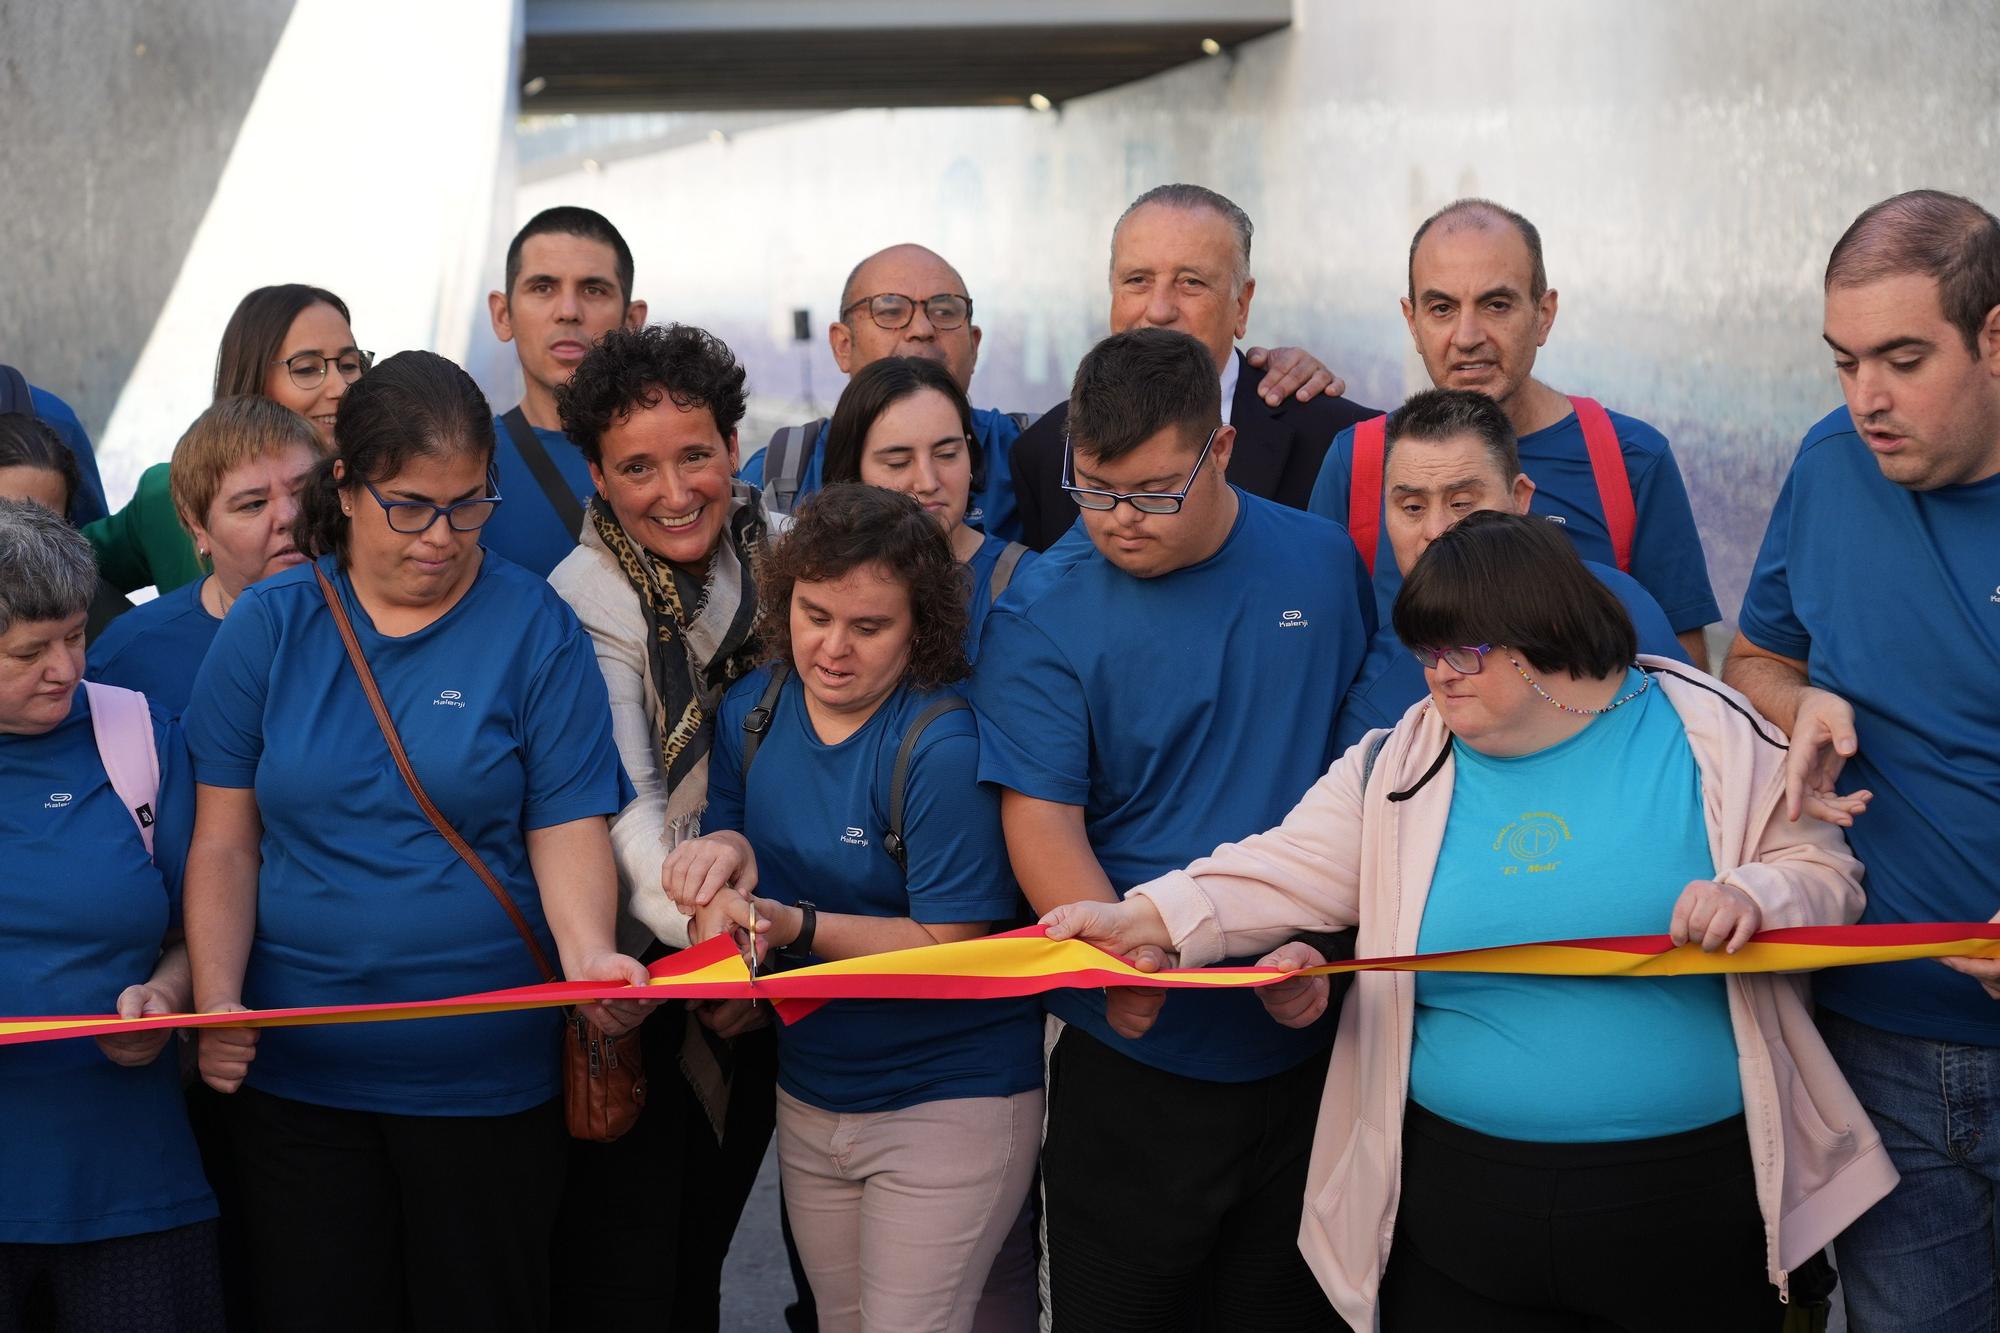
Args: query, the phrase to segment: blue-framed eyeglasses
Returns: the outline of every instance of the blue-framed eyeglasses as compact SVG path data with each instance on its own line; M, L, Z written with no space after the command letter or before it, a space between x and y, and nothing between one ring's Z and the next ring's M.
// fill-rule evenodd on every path
M1472 646L1459 646L1439 649L1433 648L1415 648L1410 651L1421 667L1431 670L1440 660L1461 675L1479 674L1483 667L1484 656L1493 650L1490 644Z
M489 495L466 499L442 506L423 501L393 501L385 499L371 482L363 482L369 493L385 512L386 520L391 531L412 536L426 531L441 517L445 518L450 529L459 532L477 531L489 521L502 501L493 478L488 478Z
M1185 483L1178 491L1126 493L1082 487L1074 485L1074 462L1073 445L1066 431L1065 435L1061 485L1080 508L1099 511L1113 511L1120 502L1130 503L1140 513L1168 515L1178 513L1210 453L1214 439L1221 428L1219 423L1209 433Z

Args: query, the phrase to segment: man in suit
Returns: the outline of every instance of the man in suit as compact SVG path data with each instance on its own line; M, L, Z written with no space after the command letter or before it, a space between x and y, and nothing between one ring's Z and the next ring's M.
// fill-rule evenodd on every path
M1114 333L1147 327L1169 328L1193 335L1209 349L1221 382L1224 422L1235 428L1236 442L1228 480L1248 493L1304 509L1329 444L1339 430L1376 414L1342 397L1279 396L1274 406L1234 343L1245 333L1256 283L1249 270L1252 222L1237 204L1197 184L1169 184L1149 190L1127 207L1112 235L1110 327ZM1061 486L1068 406L1064 401L1031 425L1014 445L1011 458L1023 541L1036 550L1046 549L1073 525L1078 509Z

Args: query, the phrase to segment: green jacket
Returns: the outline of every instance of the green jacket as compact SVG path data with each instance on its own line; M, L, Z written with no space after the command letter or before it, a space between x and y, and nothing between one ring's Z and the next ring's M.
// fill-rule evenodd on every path
M131 500L119 511L82 528L96 552L101 577L122 593L152 585L161 595L201 577L207 572L194 550L191 538L180 523L169 492L169 464L161 463L146 469Z

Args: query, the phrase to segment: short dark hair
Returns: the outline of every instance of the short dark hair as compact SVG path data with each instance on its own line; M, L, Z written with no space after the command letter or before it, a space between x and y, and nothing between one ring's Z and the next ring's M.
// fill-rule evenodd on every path
M1112 335L1096 345L1080 362L1073 381L1067 423L1073 448L1103 463L1117 460L1168 427L1180 427L1185 434L1197 437L1220 424L1220 384L1212 355L1204 345L1187 333L1157 328L1142 328Z
M1825 275L1825 289L1858 285L1901 274L1920 273L1936 280L1944 318L1958 330L1968 349L1977 355L1979 331L1991 311L2000 304L2000 219L1971 199L1937 190L1921 189L1900 194L1871 206L1858 216L1833 247Z
M592 346L569 379L555 394L562 430L592 464L601 466L603 433L628 413L655 408L666 398L685 411L704 407L725 439L736 431L746 411L745 372L728 346L705 329L679 323L632 328L619 325Z
M799 505L789 530L776 542L757 573L759 604L758 636L767 659L794 671L789 611L796 582L833 580L867 564L879 564L907 586L915 625L904 680L918 689L933 689L965 679L971 670L964 648L969 598L968 577L953 555L942 529L912 497L880 488L852 483L828 484Z
M1511 226L1520 236L1526 245L1531 262L1529 299L1537 302L1549 290L1541 236L1536 226L1520 213L1486 198L1466 197L1448 204L1425 219L1415 233L1410 245L1407 268L1407 279L1410 299L1414 301L1416 294L1414 283L1414 259L1421 242L1434 225L1461 216L1479 216Z
M64 520L33 501L0 499L0 633L5 633L19 622L63 621L90 608L98 580L93 549L80 532Z
M1386 424L1385 465L1398 442L1404 439L1437 442L1468 434L1478 439L1508 484L1521 474L1517 438L1509 420L1494 398L1472 390L1433 388L1417 392L1389 416Z
M264 396L266 375L281 353L284 340L296 316L317 303L329 305L351 326L352 320L347 303L326 289L306 284L289 283L256 288L244 296L228 320L219 346L212 397L216 400L235 395Z
M491 473L496 433L489 403L469 375L445 356L414 349L394 355L357 380L340 401L335 422L335 454L318 462L300 493L300 514L293 533L301 552L314 558L331 552L346 556L351 521L341 510L340 491L392 478L414 459L476 455ZM335 464L345 464L345 477L336 481Z
M1407 646L1507 645L1520 652L1537 670L1601 679L1633 663L1637 652L1636 634L1628 613L1618 599L1586 569L1571 543L1543 518L1481 510L1469 515L1433 540L1407 575L1391 613L1396 636Z
M55 473L62 478L65 488L65 520L71 518L81 490L80 470L73 453L53 428L35 416L24 413L0 413L0 468L26 467Z
M617 279L627 305L633 300L634 260L628 244L612 223L599 212L579 206L558 206L543 210L528 221L513 238L506 253L504 274L505 296L510 302L520 274L523 248L526 241L540 235L568 235L604 244L614 252Z
M1239 291L1250 276L1250 262L1254 225L1247 213L1230 199L1207 187L1189 183L1171 183L1154 187L1141 194L1123 211L1113 229L1114 243L1117 231L1131 215L1143 207L1154 204L1186 211L1206 210L1219 215L1230 227L1236 243L1235 284Z
M940 363L924 358L887 356L857 371L841 394L830 421L822 460L822 475L825 483L859 481L863 446L869 430L889 407L921 391L932 390L944 395L956 409L970 449L976 490L979 486L984 464L968 398L947 369Z

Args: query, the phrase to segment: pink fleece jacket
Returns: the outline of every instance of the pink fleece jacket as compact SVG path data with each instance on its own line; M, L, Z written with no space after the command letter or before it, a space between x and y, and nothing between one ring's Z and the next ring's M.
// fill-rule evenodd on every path
M1363 752L1379 731L1336 762L1275 829L1220 848L1211 856L1131 891L1153 900L1188 966L1268 951L1300 931L1356 928L1359 956L1413 954L1450 807L1455 766L1449 759L1412 798L1390 803L1388 794L1415 786L1448 742L1448 732L1427 699L1412 708L1389 733L1363 792ZM1804 974L1730 976L1726 981L1772 1282L1785 1291L1790 1272L1894 1187L1897 1177L1878 1136L1815 1029ZM1341 1014L1311 1157L1299 1246L1335 1307L1355 1329L1372 1329L1401 1193L1401 1142L1413 1032L1415 977L1401 971L1356 974ZM1809 819L1792 824L1783 815L1783 753L1731 706L1750 707L1740 694L1675 662L1642 657L1641 665L1684 673L1654 677L1683 721L1702 779L1704 811L1717 878L1741 889L1760 905L1764 928L1850 923L1862 910L1861 870L1837 828Z

